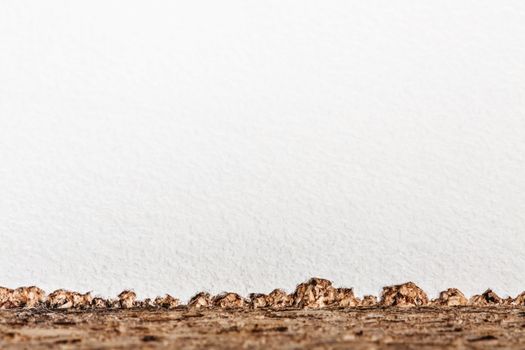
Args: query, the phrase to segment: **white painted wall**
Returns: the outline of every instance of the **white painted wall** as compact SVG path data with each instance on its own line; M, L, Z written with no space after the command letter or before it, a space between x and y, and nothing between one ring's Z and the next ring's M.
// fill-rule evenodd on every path
M452 285L472 294L490 286L501 294L515 294L525 289L525 1L259 1L4 1L0 2L0 286L36 284L50 291L61 286L110 296L129 286L145 297L167 292L185 299L200 290L268 291L279 286L289 289L314 274L332 279L337 285L354 286L358 294L377 293L382 285L413 280L432 294Z

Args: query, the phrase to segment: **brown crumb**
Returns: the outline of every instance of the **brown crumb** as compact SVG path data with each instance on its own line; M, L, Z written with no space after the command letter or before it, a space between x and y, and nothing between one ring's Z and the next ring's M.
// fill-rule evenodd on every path
M149 298L147 298L142 301L137 301L136 304L137 307L148 308L156 307L155 301Z
M62 289L58 289L48 295L47 299L47 303L46 303L49 308L54 308L65 309L73 307L73 292L66 290Z
M474 295L474 296L470 298L469 303L470 305L479 306L486 306L503 304L503 300L494 292L490 289L487 289L483 294L479 295Z
M298 285L293 295L293 306L301 308L323 308L332 305L336 300L336 291L329 280L318 278L312 278L304 283Z
M163 297L158 297L156 298L154 303L156 306L168 309L173 309L177 307L180 303L179 299L177 299L168 294L167 294Z
M73 295L73 307L76 308L84 309L92 307L91 306L93 297L92 297L90 292L85 293L83 294L74 292Z
M248 297L250 301L250 305L255 309L268 307L268 299L267 301L268 296L266 294L258 293L250 293Z
M128 290L125 290L118 295L119 303L120 307L123 308L132 308L134 305L136 298L136 293L132 291Z
M291 306L293 302L293 297L287 294L284 290L280 289L275 289L269 295L258 293L253 293L249 295L250 304L254 309L261 308L268 308L277 309L286 308Z
M372 295L365 295L361 301L360 302L359 306L365 306L363 307L374 306L378 304L378 302L377 297Z
M510 297L508 297L504 299L502 299L502 304L507 305L513 305L514 300L513 298L509 296Z
M357 298L355 296L352 288L337 288L336 290L335 297L335 301L337 306L340 307L354 307L359 305L361 301Z
M61 289L55 291L48 295L46 303L47 307L52 308L61 308L65 309L72 308L78 308L83 309L91 307L92 303L92 298L90 292L82 294L77 292L70 291Z
M118 298L116 299L109 299L107 300L107 304L109 309L117 309L121 308L121 303L119 299Z
M442 306L462 306L467 305L468 301L467 299L461 291L455 288L450 288L446 290L439 293L439 297L431 301L431 305Z
M408 282L403 284L385 287L383 289L381 296L381 302L380 302L382 306L392 306L405 307L420 306L427 305L429 301L427 296L425 292L420 288L412 282Z
M91 304L93 308L98 309L104 309L109 307L109 304L107 300L103 298L98 297L94 297L96 298L93 298Z
M188 302L188 307L195 308L208 308L212 306L212 298L210 294L206 292L200 292L190 299L189 304Z
M513 305L525 306L525 291L515 298L509 297L503 299L489 289L480 295L476 295L468 300L459 289L450 288L440 293L439 297L429 302L427 294L412 282L383 288L380 301L375 296L367 295L361 300L355 296L352 288L334 288L331 281L320 278L312 278L307 281L298 285L292 294L287 294L283 289L276 289L268 294L251 293L246 299L235 293L224 293L214 296L204 292L199 293L192 298L187 305L181 305L179 299L168 295L154 299L137 300L135 292L126 290L119 294L117 299L93 298L89 292L84 294L63 289L56 290L47 296L43 290L35 286L12 289L0 287L0 309L35 308L42 306L52 309L66 309L70 308L79 309L111 309L150 308L159 307L169 309L174 309L180 306L190 308L217 308L234 309L238 308L253 309L265 308L270 309L283 309L297 308L301 309L342 308L351 308L381 306L397 306L401 307L420 306L462 306L469 305L479 307L500 305L509 306Z
M513 300L512 304L514 305L525 306L525 291L521 293Z
M28 287L20 287L15 289L12 293L10 298L12 303L17 307L32 308L37 307L41 305L45 302L45 292L41 289L34 286Z
M223 293L216 296L212 299L213 306L229 309L238 308L242 308L247 305L246 301L238 294L229 292L230 293Z
M12 308L11 296L13 292L13 290L8 288L2 287L0 287L0 309L7 309Z
M284 308L292 306L293 300L292 296L288 295L284 290L280 289L274 289L267 297L267 302L269 307L276 309Z

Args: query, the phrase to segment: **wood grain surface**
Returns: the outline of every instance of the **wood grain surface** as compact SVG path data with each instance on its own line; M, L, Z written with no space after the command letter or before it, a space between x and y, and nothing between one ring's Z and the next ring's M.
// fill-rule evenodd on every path
M215 308L198 310L182 307L172 310L154 309L62 310L35 309L31 310L0 310L0 349L29 348L33 349L56 348L74 349L135 348L181 348L250 349L271 348L294 349L302 348L325 349L426 349L450 348L469 349L525 349L525 306L471 307L419 307L405 308L376 306L372 307L321 309L312 310L296 309L273 310L269 309L239 309L227 310Z

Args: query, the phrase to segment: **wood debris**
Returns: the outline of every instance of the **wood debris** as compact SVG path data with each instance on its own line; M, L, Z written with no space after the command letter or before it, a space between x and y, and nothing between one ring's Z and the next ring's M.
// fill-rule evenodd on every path
M212 298L210 294L206 292L200 292L190 299L189 304L188 302L188 307L193 308L207 308L212 307Z
M365 295L361 301L360 302L359 306L363 306L367 307L370 306L374 306L378 304L378 301L376 296L370 295Z
M74 308L78 308L82 309L91 307L92 302L92 298L89 292L82 294L77 292L60 289L56 290L47 296L46 303L47 307L52 308L65 309Z
M378 306L389 307L407 307L422 306L445 307L470 306L481 307L502 305L511 306L525 306L525 291L515 298L509 297L503 299L490 289L481 294L472 296L469 300L459 289L450 288L441 292L438 298L429 301L426 293L413 282L384 287L378 303L378 297L371 295L366 295L361 299L356 297L352 288L335 288L329 280L318 278L312 278L307 281L298 285L293 293L289 294L281 289L276 289L268 294L255 293L249 294L247 299L236 293L222 293L214 296L206 292L201 292L192 297L186 305L181 305L180 300L168 294L154 299L137 300L136 292L130 290L126 290L120 293L116 299L107 299L99 297L92 297L90 293L80 293L63 289L58 289L46 296L43 290L35 286L12 289L0 286L0 309L37 308L60 309L111 309L156 308L175 309L179 307L195 308L250 309L311 309L334 308L353 308Z
M524 306L525 306L525 291L524 291L515 298L512 303L513 305Z
M479 295L474 295L474 296L470 298L469 303L470 305L479 306L486 306L503 304L503 300L494 292L490 289L487 289L483 294Z
M346 307L354 307L360 305L360 300L357 298L355 296L352 288L337 288L335 294L335 305L339 307L345 308Z
M94 297L91 304L93 308L98 309L105 309L109 307L109 304L107 300L99 297Z
M241 308L246 307L247 303L244 298L239 295L235 293L227 292L229 293L223 293L216 296L212 299L213 306L221 308L230 309Z
M450 288L446 290L439 293L439 297L431 301L431 305L442 306L462 306L467 305L468 301L467 299L461 291L455 288Z
M336 300L336 290L332 285L331 281L319 278L312 278L304 283L298 285L293 296L293 306L301 308L323 308L334 304Z
M412 282L408 282L403 284L385 287L383 289L381 296L381 300L380 304L383 306L394 306L403 307L422 306L427 305L429 301L426 293L420 288Z
M157 297L154 302L154 306L155 305L159 307L169 309L173 309L180 305L180 303L179 299L177 299L168 294L167 294L163 297Z
M293 301L293 297L287 294L284 290L280 289L274 289L266 298L267 302L267 306L271 308L277 309L289 307L292 305Z
M268 300L267 301L268 296L266 294L258 293L250 293L248 297L250 304L254 309L263 308L269 307Z
M118 295L119 303L120 307L123 308L131 308L134 306L136 298L136 293L132 291L128 290L125 290Z

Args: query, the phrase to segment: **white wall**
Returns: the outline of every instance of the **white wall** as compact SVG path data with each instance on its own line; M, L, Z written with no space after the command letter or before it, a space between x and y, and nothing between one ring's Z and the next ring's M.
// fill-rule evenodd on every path
M432 294L452 285L470 294L492 287L501 294L515 294L525 289L525 6L524 1L179 1L6 1L0 3L0 286L38 285L48 290L63 287L109 295L131 286L143 297L168 292L185 299L198 290L266 291L280 286L289 290L306 278L316 274L333 280L338 285L355 286L357 293L377 293L384 284L413 280Z

